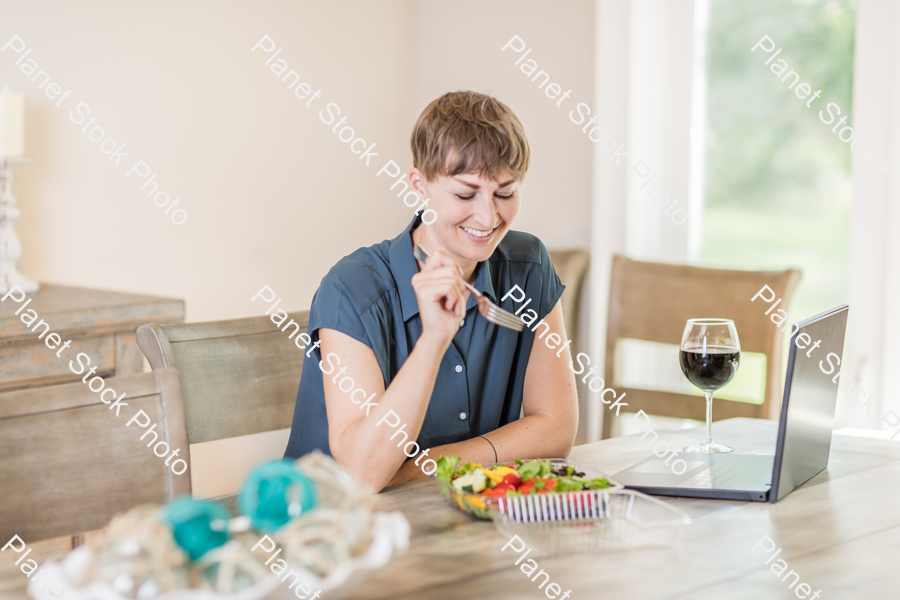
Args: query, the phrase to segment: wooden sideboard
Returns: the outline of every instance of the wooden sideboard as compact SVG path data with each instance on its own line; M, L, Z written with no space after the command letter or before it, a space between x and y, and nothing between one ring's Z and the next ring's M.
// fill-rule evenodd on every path
M33 299L19 315L14 314L25 302L17 303L10 298L0 304L0 391L79 381L82 377L69 369L69 363L82 351L91 357L91 366L98 365L97 374L104 377L140 373L143 369L143 356L135 342L135 331L140 325L151 322L164 323L180 323L184 321L185 310L183 300L46 284L42 284L39 292L27 295ZM60 358L38 336L44 328L33 332L20 318L31 308L64 340L73 340Z

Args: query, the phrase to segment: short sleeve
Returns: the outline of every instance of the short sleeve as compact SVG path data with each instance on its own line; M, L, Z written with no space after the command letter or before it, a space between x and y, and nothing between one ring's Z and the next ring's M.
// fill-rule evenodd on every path
M542 318L551 312L558 302L562 295L566 287L561 281L552 263L549 252L543 243L539 241L540 261L540 271L542 284L541 299L541 312L540 317Z
M368 335L357 302L355 302L349 287L337 277L330 272L322 281L312 301L308 330L313 340L318 339L318 330L322 328L334 329L372 348L373 344Z

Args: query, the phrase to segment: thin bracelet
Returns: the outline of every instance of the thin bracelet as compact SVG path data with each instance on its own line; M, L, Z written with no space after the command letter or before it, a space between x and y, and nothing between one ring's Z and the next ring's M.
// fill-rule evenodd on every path
M494 452L495 458L495 465L498 461L498 456L496 450L496 449L492 443L487 438L482 435L478 436L479 437L480 437L486 441L490 444Z

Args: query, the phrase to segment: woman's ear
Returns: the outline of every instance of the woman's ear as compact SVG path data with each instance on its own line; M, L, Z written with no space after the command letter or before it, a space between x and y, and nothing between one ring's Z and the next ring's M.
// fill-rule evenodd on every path
M422 196L420 201L425 199L427 196L425 190L425 186L427 183L423 175L419 169L415 167L412 167L408 175L412 189Z

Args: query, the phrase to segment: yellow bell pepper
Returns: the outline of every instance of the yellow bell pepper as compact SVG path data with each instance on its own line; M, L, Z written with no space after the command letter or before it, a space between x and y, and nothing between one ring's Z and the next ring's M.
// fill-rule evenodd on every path
M491 470L485 469L482 467L478 467L494 484L498 484L502 482L503 476L497 474L496 470Z
M484 510L487 510L487 507L485 503L481 498L473 496L469 498L469 503L474 506L476 506Z
M501 479L507 475L515 472L515 468L510 467L506 466L501 466L493 469L493 473L501 478Z

